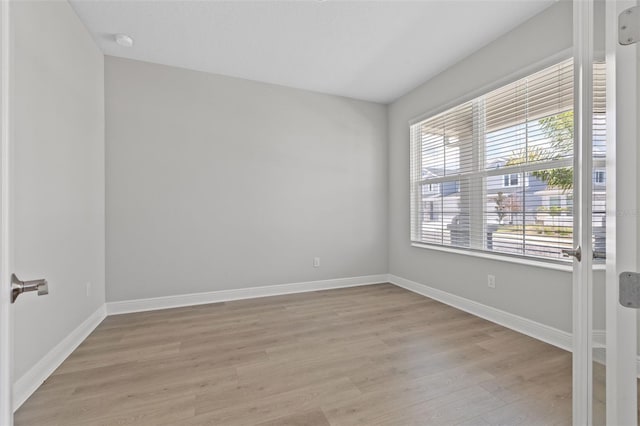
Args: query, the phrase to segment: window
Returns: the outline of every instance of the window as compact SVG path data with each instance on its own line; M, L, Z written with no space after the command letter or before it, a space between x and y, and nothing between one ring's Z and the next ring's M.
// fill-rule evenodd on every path
M411 239L413 243L455 247L546 259L564 260L561 250L571 248L573 236L573 60L567 60L431 117L411 125ZM604 64L597 64L594 69L594 183L604 183L604 156L606 148L605 121ZM594 185L594 239L604 243L598 233L604 230L604 185ZM435 184L439 191L432 191Z
M505 187L514 186L518 186L519 176L518 174L510 174L508 175L504 175L503 180L503 186Z
M599 184L604 184L605 182L605 171L600 170L596 170L594 173L594 183Z

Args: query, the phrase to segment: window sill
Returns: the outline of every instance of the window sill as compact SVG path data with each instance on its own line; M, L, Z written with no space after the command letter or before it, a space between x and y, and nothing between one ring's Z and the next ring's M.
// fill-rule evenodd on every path
M411 245L414 247L437 251L481 258L497 261L512 263L541 268L571 273L574 270L572 264L568 262L564 264L552 262L548 262L541 260L511 256L506 256L490 253L449 247L437 246L412 242ZM607 269L605 264L594 264L593 267L594 271Z

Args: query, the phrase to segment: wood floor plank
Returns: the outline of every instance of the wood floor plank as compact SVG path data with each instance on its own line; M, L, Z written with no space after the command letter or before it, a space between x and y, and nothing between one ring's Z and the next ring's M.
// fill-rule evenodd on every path
M464 388L418 404L413 405L407 408L388 413L370 423L370 425L401 426L444 425L450 425L470 419L479 413L487 412L505 405L503 401L478 386L469 386Z
M243 401L225 407L210 411L208 404L197 404L196 409L196 416L191 420L185 423L185 426L194 424L229 425L241 425L254 424L259 421L274 420L289 415L298 411L307 411L328 403L334 402L359 395L360 391L346 378L335 379L331 378L322 382L307 386L303 386L284 392L273 394L259 398L247 398Z
M15 426L143 425L308 426L457 424L462 425L570 424L571 420L571 354L495 324L389 284L384 284L211 304L108 317L16 412Z
M430 376L418 378L404 377L400 380L389 380L384 385L363 390L362 394L354 398L340 401L335 404L326 404L322 407L332 424L372 424L378 419L390 413L405 410L414 405L419 404L491 379L492 375L480 370L458 368L458 369L437 373Z
M283 417L258 424L257 426L331 426L321 410L317 410L307 413L297 414Z

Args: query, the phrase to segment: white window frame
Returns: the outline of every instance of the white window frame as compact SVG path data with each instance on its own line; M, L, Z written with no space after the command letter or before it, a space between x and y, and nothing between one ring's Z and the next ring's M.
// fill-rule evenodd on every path
M515 187L519 186L520 179L520 175L517 173L510 173L512 174L507 174L503 175L502 186L504 188L508 188ZM513 179L515 175L515 182L516 183L511 183L514 179Z
M573 57L573 48L567 48L538 62L533 63L489 84L467 93L417 116L408 121L409 128L418 123L462 104L473 100L495 90ZM561 259L538 257L531 257L523 255L489 251L480 248L472 247L468 248L442 245L414 241L409 237L410 245L417 248L494 260L568 272L572 271L571 262ZM491 170L486 170L481 174L485 177L514 173L522 173L526 180L526 172L540 169L544 167L548 168L569 167L573 166L573 159L564 159L530 165L523 165L502 167ZM410 223L413 231L419 226L419 221L415 219L423 213L416 209L420 203L420 185L428 182L422 179L417 187L411 187ZM451 175L437 179L438 183L456 180L464 175L455 176ZM604 270L604 264L593 264L593 270ZM487 192L483 189L482 196ZM413 167L420 167L414 163ZM473 222L471 230L473 233Z
M539 61L532 63L487 84L479 87L475 90L467 91L448 102L438 104L408 120L409 127L419 122L506 85L562 61L573 57L573 47L568 47ZM409 244L413 247L424 250L446 253L468 257L473 257L502 262L524 265L543 269L554 270L571 273L573 269L570 263L553 261L553 259L539 259L517 256L510 256L505 254L485 251L476 251L459 248L425 244L411 241L409 236ZM604 270L606 265L593 263L593 270ZM412 227L416 226L412 212L414 207L410 207L410 221ZM415 192L411 197L411 203L418 202Z

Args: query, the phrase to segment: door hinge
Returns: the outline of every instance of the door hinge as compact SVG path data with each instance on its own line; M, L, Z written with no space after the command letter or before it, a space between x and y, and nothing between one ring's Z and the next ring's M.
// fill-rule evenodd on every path
M622 306L638 309L640 308L640 274L632 272L622 272L619 277L619 301Z
M640 6L634 6L623 11L618 18L618 29L619 43L622 45L629 45L638 42L640 39Z

